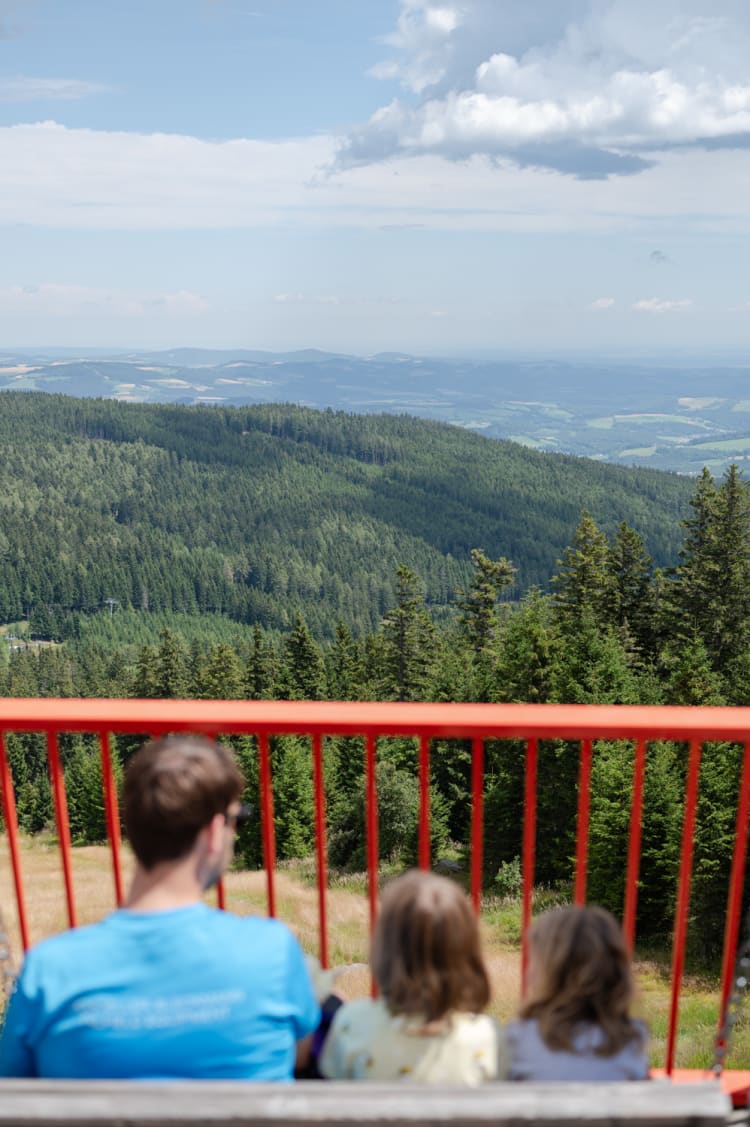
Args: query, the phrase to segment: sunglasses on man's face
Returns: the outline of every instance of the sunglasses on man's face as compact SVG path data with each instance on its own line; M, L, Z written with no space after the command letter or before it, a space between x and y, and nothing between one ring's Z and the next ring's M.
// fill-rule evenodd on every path
M226 823L237 829L242 828L253 816L254 812L252 807L246 804L241 804L235 812L226 811L224 817Z

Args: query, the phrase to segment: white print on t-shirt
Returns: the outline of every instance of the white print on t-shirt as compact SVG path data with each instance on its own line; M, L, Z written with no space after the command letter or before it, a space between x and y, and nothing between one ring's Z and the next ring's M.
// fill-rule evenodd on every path
M127 998L109 996L93 997L78 1000L74 1006L82 1024L98 1030L131 1031L206 1025L227 1020L234 1006L245 1001L247 996L244 990L234 989L217 992L197 993L174 996Z

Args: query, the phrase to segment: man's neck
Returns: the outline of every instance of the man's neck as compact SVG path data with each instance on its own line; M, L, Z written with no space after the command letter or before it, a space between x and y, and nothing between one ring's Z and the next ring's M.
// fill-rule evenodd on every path
M125 905L128 910L142 912L155 912L184 907L197 903L202 899L203 889L197 874L195 859L192 855L174 862L163 862L148 870L138 863Z

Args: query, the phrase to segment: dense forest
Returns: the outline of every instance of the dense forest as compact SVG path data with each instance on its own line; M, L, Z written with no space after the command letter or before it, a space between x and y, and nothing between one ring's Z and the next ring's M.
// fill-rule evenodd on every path
M7 695L128 695L139 697L529 701L604 703L750 704L750 494L734 467L717 484L706 470L697 483L541 455L412 420L327 415L286 407L240 410L149 408L15 396L3 425L10 450L2 493L2 580L41 637L60 640L13 647L0 665L0 693ZM704 748L693 889L694 941L709 955L721 941L741 749L727 744ZM666 935L671 927L683 804L685 747L660 742L649 747L638 928L641 938ZM590 897L618 910L621 905L632 769L630 745L598 743L592 775ZM519 879L523 796L523 746L508 741L488 744L486 755L485 884L489 891L513 892ZM558 740L541 745L537 880L564 893L572 876L578 748ZM331 861L355 869L364 862L362 743L339 739L325 743ZM414 745L391 739L380 744L378 771L382 858L407 862L415 855L418 800ZM299 858L313 849L310 749L304 740L276 739L273 760L279 855ZM434 852L468 849L471 757L464 743L436 741L432 750ZM97 841L104 833L98 758L86 737L68 737L62 746L75 839ZM29 833L49 825L51 808L43 743L33 734L8 737L20 818ZM514 543L532 576L539 577L570 508L588 499L602 517L585 510L548 571L545 590L521 580L522 564L507 548ZM232 606L206 599L207 633L196 629L196 569L203 566L223 599L242 589ZM268 550L269 590L245 582L237 560L255 558ZM249 739L235 741L252 802L257 802L256 748ZM634 522L646 513L648 533L664 553L675 543L672 566L656 567ZM380 574L395 559L391 573L367 589L367 614L358 604L354 572ZM245 864L261 863L257 825L239 841ZM120 741L118 769L132 751L133 741ZM681 526L676 516L686 491L693 494ZM629 503L633 523L611 520ZM156 637L137 633L145 620L159 630ZM121 603L113 613L99 609L109 596ZM283 568L287 584L274 586L274 568ZM99 585L96 598L83 595L90 581ZM183 598L182 616L166 612Z
M238 623L285 631L300 612L317 639L332 639L337 620L345 620L356 636L375 629L394 597L396 566L406 564L421 576L432 614L448 618L455 589L470 580L470 550L480 545L491 557L508 556L518 570L513 599L536 585L546 588L584 507L609 535L623 518L637 529L658 566L675 561L691 486L683 477L646 470L627 470L577 458L543 454L444 425L405 417L352 415L284 406L232 408L143 405L7 391L0 399L0 624L28 618L37 637L63 641L87 630L86 618L109 608L193 616L213 613Z

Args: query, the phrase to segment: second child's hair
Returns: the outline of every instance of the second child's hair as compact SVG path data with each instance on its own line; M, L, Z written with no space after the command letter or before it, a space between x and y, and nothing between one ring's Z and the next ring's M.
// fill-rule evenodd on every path
M536 920L530 932L531 977L529 995L520 1010L521 1018L536 1020L542 1040L553 1050L575 1050L575 1036L583 1027L594 1025L601 1029L604 1038L595 1050L597 1055L608 1057L617 1053L629 1042L640 1039L643 1034L640 1025L631 1020L629 1013L634 991L631 964L621 927L610 913L602 908L571 906L547 911Z
M421 1016L427 1024L441 1020L453 1012L481 1013L489 1001L489 981L481 953L477 920L470 903L462 889L450 880L430 873L412 870L388 885L383 893L380 914L372 938L371 961L373 973L388 1008L392 1015Z

